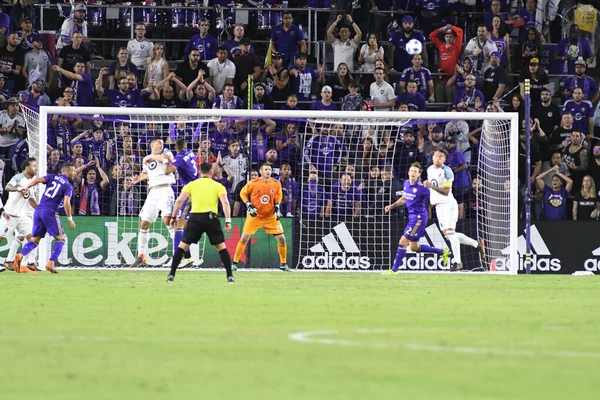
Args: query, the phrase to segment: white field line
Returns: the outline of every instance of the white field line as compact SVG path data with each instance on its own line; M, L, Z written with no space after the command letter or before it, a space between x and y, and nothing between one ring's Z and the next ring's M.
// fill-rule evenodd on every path
M583 352L564 350L554 351L532 350L508 349L489 347L439 345L431 344L369 341L342 339L334 336L340 334L339 330L328 330L297 332L291 333L287 336L290 340L305 343L332 345L347 347L392 348L397 348L414 351L427 352L439 352L465 354L480 355L492 355L512 357L544 357L567 358L600 359L600 353L596 352ZM353 332L360 334L372 334L404 331L401 329L358 329ZM426 328L421 331L434 331L441 330L441 328L434 328L428 329ZM415 331L415 329L406 329L405 331Z

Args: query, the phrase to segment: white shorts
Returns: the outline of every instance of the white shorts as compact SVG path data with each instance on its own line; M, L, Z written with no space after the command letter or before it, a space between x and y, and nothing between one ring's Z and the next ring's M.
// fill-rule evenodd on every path
M151 189L149 192L145 202L140 212L140 219L151 223L155 222L160 212L161 217L171 216L175 201L173 189L170 187L161 188Z
M458 218L458 206L456 201L451 201L453 202L444 203L436 205L436 214L439 224L441 230L451 229L455 230Z
M31 234L33 226L33 218L25 216L23 217L13 217L8 221L4 218L0 216L0 234L3 238L13 234L13 231L15 237L21 235L25 236Z

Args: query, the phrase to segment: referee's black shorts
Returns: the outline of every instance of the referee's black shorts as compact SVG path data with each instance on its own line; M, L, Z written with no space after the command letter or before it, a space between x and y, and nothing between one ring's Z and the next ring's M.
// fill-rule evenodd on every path
M198 243L204 233L208 236L211 245L215 245L225 242L224 235L220 222L220 220L216 214L213 214L213 218L209 218L209 213L191 213L190 218L188 221L181 241L189 245L190 244Z

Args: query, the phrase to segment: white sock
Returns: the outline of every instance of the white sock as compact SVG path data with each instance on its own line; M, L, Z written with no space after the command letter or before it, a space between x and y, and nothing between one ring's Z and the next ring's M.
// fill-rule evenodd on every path
M167 227L169 234L169 235L173 241L174 238L174 233L175 229L170 226Z
M6 259L11 261L14 260L16 254L22 243L21 241L11 235L7 235L9 236L7 237L12 239L11 247L10 248ZM11 241L9 238L9 242Z
M472 247L478 247L478 243L476 240L469 237L462 233L457 232L455 233L458 238L458 239L461 244L468 245Z
M36 246L36 248L30 252L27 256L24 257L24 261L28 264L35 264L37 259L38 250L38 246Z
M450 232L448 233L447 233L446 237L450 243L450 247L453 255L453 262L460 263L461 263L460 247L460 243L458 238L455 232Z
M147 246L149 239L149 231L140 229L138 237L138 255L142 254L146 252Z
M3 176L5 168L5 165L3 161L0 161L0 183L3 182ZM3 192L4 185L0 185L0 194L4 193Z

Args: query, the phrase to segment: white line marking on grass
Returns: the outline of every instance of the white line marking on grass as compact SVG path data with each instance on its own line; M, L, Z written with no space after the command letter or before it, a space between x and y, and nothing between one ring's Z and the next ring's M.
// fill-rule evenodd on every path
M507 349L488 347L460 346L416 343L409 343L372 341L350 340L331 336L340 334L340 330L332 329L330 330L295 332L288 334L289 340L305 343L332 345L347 347L392 348L396 348L414 351L458 353L459 354L486 355L490 355L514 357L546 357L569 358L600 359L600 353L592 352L583 352L563 350L555 351L546 351ZM400 328L398 329L358 329L351 332L361 334L371 334L396 332L414 330ZM424 331L432 331L441 330L441 328L425 328Z

